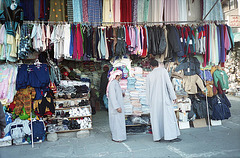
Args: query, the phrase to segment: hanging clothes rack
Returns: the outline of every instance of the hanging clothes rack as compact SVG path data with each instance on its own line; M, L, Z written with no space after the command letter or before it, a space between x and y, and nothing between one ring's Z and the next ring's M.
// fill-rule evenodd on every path
M75 22L59 21L23 21L24 24L30 24L35 23L40 24L42 23L47 24L45 23L52 24L72 24L70 23L75 24L91 24L89 25L94 24L138 24L142 25L149 24L178 24L185 23L183 24L188 23L207 23L216 22L220 23L229 21L227 20L211 20L213 21L209 20L208 21L200 20L196 20L194 21L168 21L152 22Z

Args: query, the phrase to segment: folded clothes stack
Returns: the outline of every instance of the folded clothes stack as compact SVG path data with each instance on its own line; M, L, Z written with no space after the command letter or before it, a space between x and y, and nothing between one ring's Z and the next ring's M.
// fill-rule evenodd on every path
M127 82L127 86L128 90L135 90L135 85L136 79L133 77L128 77Z
M128 85L128 80L126 79L121 79L120 83L121 89L122 89L126 90L128 86L127 83Z

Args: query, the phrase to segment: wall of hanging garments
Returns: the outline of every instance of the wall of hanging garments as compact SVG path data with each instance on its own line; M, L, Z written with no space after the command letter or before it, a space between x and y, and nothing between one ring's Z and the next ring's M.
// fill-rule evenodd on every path
M21 59L26 59L34 50L38 52L52 51L55 59L61 59L59 58L69 59L88 60L92 58L108 60L116 56L133 55L141 57L160 55L161 61L166 60L175 61L178 57L178 60L182 60L187 57L195 56L204 68L207 65L217 65L226 61L226 56L234 46L232 30L228 25L212 23L208 24L187 26L189 25L166 25L160 26L156 25L152 26L144 25L125 25L116 27L110 26L102 27L95 27L90 25L76 24L54 24L56 25L34 23L32 24L28 24L23 24L20 31L16 33L15 39L19 44L19 46L13 54ZM5 42L3 35L0 39L0 51L1 60L6 60L9 55L8 46L17 47ZM0 31L6 35L7 33L3 24Z
M215 2L216 1L212 1L202 0L199 2L192 0L125 0L17 0L16 3L23 9L24 13L24 20L42 20L46 21L48 20L53 21L88 22L148 22L171 21L187 21L189 13L193 14L197 11L189 8L196 3L200 3L201 10L199 9L203 18L208 12ZM207 18L206 20L223 20L223 16L222 11L221 2L219 1ZM1 0L0 2L2 4L0 9L4 9L4 6L8 7L12 5L12 0ZM7 5L3 5L3 1Z

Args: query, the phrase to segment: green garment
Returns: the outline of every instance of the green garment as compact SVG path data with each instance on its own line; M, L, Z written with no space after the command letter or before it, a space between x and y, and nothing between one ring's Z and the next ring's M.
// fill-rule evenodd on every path
M228 82L228 77L225 71L221 70L217 70L213 73L214 83L217 88L218 86L218 84L217 84L219 80L220 85L223 91L224 90L229 89Z

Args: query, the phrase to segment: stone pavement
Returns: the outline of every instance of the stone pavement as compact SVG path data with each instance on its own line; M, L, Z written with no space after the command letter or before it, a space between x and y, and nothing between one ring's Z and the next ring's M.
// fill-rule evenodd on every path
M35 144L35 148L31 148L31 145L27 145L4 147L0 147L0 158L31 158L35 157L42 158L62 158L95 157L169 157L184 157L188 158L201 157L240 157L240 98L228 96L232 104L231 112L232 116L230 119L222 121L222 126L211 127L211 131L209 131L207 127L203 128L193 128L181 130L181 142L172 143L166 142L152 142L152 134L127 135L127 141L120 143L116 143L111 141L110 131L108 123L108 116L107 112L103 111L98 112L93 118L93 129L89 137L83 138L79 138L73 137L73 134L68 137L60 137L58 141L54 142L48 142L46 141L40 144Z

